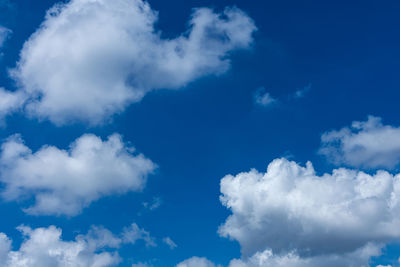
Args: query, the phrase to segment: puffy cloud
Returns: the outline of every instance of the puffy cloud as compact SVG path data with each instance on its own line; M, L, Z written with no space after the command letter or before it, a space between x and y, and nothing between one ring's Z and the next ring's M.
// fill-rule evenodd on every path
M262 252L258 252L249 258L245 259L235 259L230 262L229 267L263 267L267 266L284 267L318 267L322 266L331 267L343 266L352 267L369 267L369 260L371 257L380 255L381 247L376 245L369 244L353 252L340 255L335 254L327 255L321 255L305 258L299 257L295 252L287 253L280 255L274 255L271 250L266 250Z
M273 98L269 92L266 92L265 88L262 87L255 91L254 98L255 103L261 106L270 106L275 104L279 101L277 99Z
M145 186L146 178L156 167L154 163L140 154L135 155L133 147L128 147L124 144L120 135L116 134L109 136L107 140L103 141L95 135L86 134L74 141L68 150L63 150L53 146L45 146L34 153L24 144L20 136L16 135L10 137L1 145L0 164L0 181L5 185L1 196L7 200L24 200L32 196L36 199L32 206L25 209L26 212L31 214L66 215L71 216L80 213L82 209L101 197L114 194L121 194L133 191L139 191Z
M123 111L127 105L141 100L146 93L155 89L177 89L204 75L216 75L226 72L230 66L229 53L234 50L248 48L253 41L252 34L256 29L252 20L238 8L227 8L220 14L208 8L196 8L190 18L188 31L175 38L163 39L159 31L155 30L154 25L157 20L157 13L151 9L148 3L141 0L72 0L65 4L57 4L48 11L43 23L24 45L20 59L12 74L22 89L31 97L25 108L31 116L48 119L58 124L79 120L95 124L101 123L112 115Z
M176 267L217 267L214 263L203 257L192 257L176 265Z
M395 127L388 125L383 125L380 117L369 116L367 121L362 122L356 121L352 123L351 127L345 127L338 131L331 131L323 134L321 138L322 146L319 152L332 162L336 164L342 164L350 166L368 168L378 168L380 167L392 169L399 165L400 161L400 127Z
M94 267L113 266L119 263L120 259L117 252L100 252L100 250L109 247L110 244L113 245L114 240L102 240L101 242L88 236L77 236L75 241L63 241L61 238L62 231L58 228L51 226L47 228L41 228L33 229L24 226L17 228L24 234L25 240L17 251L8 250L4 261L2 261L4 267L32 266L53 267L88 267L86 266Z
M123 238L102 227L93 226L86 235L77 235L73 241L65 241L61 239L62 230L53 226L46 228L42 228L32 229L26 226L17 227L25 237L23 242L18 250L11 250L11 242L5 234L0 233L0 251L1 267L8 267L38 266L45 267L99 267L114 266L122 261L118 254L117 249L125 242ZM128 243L134 243L135 241Z
M26 99L26 97L24 93L20 91L14 92L6 90L5 89L0 87L0 120L1 120L7 115L21 108L23 105Z
M164 239L163 237L163 242L167 245L168 245L170 249L175 249L177 246L175 242L169 237L165 237Z
M381 245L400 240L400 234L400 174L394 176L384 171L379 171L372 175L344 168L333 170L332 174L317 175L309 161L304 168L295 162L284 159L276 159L269 164L267 171L263 173L253 170L233 176L228 174L221 181L221 202L233 212L219 229L220 235L236 240L240 243L244 261L236 260L231 264L247 264L251 266L259 266L253 263L264 259L269 263L281 263L285 266L322 266L318 262L332 262L332 266L367 266L369 257L379 255ZM340 264L334 265L338 262L350 262L346 265Z

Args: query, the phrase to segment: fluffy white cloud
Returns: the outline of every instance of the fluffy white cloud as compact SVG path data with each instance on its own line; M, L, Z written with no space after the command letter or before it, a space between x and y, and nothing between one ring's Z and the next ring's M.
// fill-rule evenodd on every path
M252 20L238 8L226 8L221 15L208 8L196 8L190 18L188 31L173 39L162 39L160 33L153 27L157 19L157 13L151 9L148 3L141 0L72 0L65 4L58 4L49 10L43 23L25 44L21 52L21 57L12 74L22 88L30 97L26 107L29 114L41 118L47 118L58 124L66 123L75 120L80 120L94 124L100 123L114 114L122 111L130 103L140 101L147 92L159 88L177 89L202 76L212 74L217 75L226 72L230 66L229 53L234 50L248 48L253 41L252 34L256 28Z
M352 264L335 266L358 266L367 265L369 257L379 254L381 245L394 241L399 241L400 235L400 175L393 175L384 171L379 171L373 175L343 168L334 170L332 174L317 175L309 161L304 168L294 162L283 159L277 159L269 164L266 174L253 170L235 175L228 175L221 180L221 202L233 212L219 230L220 235L236 240L240 243L244 260L251 257L246 263L250 266L257 266L252 263L264 258L269 262L299 262L297 266L305 266L324 261L331 262L347 261ZM244 262L233 261L236 265Z
M14 92L8 91L3 88L0 87L0 120L1 120L7 115L21 108L24 103L26 99L25 95L24 93L20 91Z
M320 154L324 155L331 161L336 164L344 164L350 166L368 168L377 168L382 167L392 169L399 165L400 161L400 127L395 127L387 125L383 125L380 117L369 116L367 121L362 122L356 121L352 123L351 127L345 127L338 131L331 131L323 134L321 139L322 143Z
M5 185L1 196L7 200L23 200L33 195L35 199L33 206L26 208L26 212L32 214L66 215L70 216L78 214L81 210L92 202L104 196L115 194L121 194L132 191L140 191L145 185L147 175L153 171L156 167L154 163L140 154L134 156L134 148L128 147L124 144L120 135L116 134L112 135L105 141L94 135L86 134L74 141L68 150L63 150L53 146L45 146L34 153L24 144L20 136L16 135L10 137L1 145L0 164L0 181Z
M369 267L369 258L380 255L381 247L376 245L369 244L364 247L357 250L351 253L347 253L340 255L335 254L327 255L318 255L305 258L299 257L295 252L287 253L280 255L274 255L271 250L266 250L262 252L258 252L249 258L245 259L235 259L230 262L229 267L263 267L267 266L282 267L335 267L339 266L354 267Z
M214 263L203 257L192 257L176 265L176 267L217 267Z
M53 267L100 267L113 266L121 262L121 260L116 250L125 242L124 238L114 234L108 230L102 227L94 227L85 235L79 235L72 241L65 241L61 239L62 230L53 226L46 228L31 229L30 227L22 226L17 228L24 234L24 240L18 250L11 250L11 242L5 234L0 233L0 267L21 267L30 266ZM135 241L127 243L134 243ZM137 228L143 231L143 229Z
M10 267L36 266L49 267L98 267L113 266L121 262L117 252L99 252L101 249L109 247L114 248L114 240L103 240L99 241L88 236L78 236L75 241L63 241L61 238L62 231L58 228L51 226L47 228L42 228L32 229L24 226L18 228L24 235L25 239L18 250L9 250L5 252L1 267ZM10 240L5 240L7 244ZM4 242L3 238L0 242Z

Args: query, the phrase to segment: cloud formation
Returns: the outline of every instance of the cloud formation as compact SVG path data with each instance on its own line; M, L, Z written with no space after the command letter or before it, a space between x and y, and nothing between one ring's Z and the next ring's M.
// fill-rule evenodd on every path
M354 121L350 127L345 127L338 131L334 130L323 134L321 138L322 144L319 153L327 157L328 160L336 164L343 164L348 166L366 168L368 169L381 168L393 169L399 165L400 161L400 127L396 127L382 124L381 118L372 116L369 116L367 121Z
M221 181L221 202L233 212L219 229L220 235L238 241L241 246L243 260L232 261L237 266L269 266L262 264L258 265L253 262L271 262L272 266L319 266L318 262L332 262L332 266L368 266L368 261L371 256L379 255L381 246L400 239L400 231L398 227L400 220L400 173L394 176L386 171L379 171L372 175L344 168L333 170L332 174L317 175L309 161L304 168L295 162L284 159L276 159L269 164L267 171L263 173L253 170L233 176L228 174ZM335 265L339 262L348 262L353 264ZM282 264L290 261L291 265Z
M264 87L260 87L254 94L254 100L257 105L263 106L265 107L273 105L278 103L278 100L273 97L272 97L270 93L266 91Z
M11 241L5 234L0 233L0 263L2 267L36 266L47 267L98 267L115 266L121 262L117 249L126 242L119 236L102 227L93 226L86 235L77 235L73 241L65 241L61 239L62 230L53 226L46 228L40 228L32 229L26 226L21 226L17 228L24 235L24 240L19 249L15 250L11 250Z
M180 263L177 264L176 267L217 267L214 263L203 257L192 257L190 258L185 260Z
M161 33L154 28L157 18L157 12L151 9L147 2L140 0L72 0L66 4L59 3L49 10L42 24L23 46L20 59L12 73L21 88L29 97L25 107L29 115L43 119L48 119L57 124L63 124L77 120L95 124L102 123L115 113L121 112L131 103L140 101L147 92L157 89L177 89L186 85L196 79L206 75L218 75L228 71L230 64L229 55L233 50L249 48L253 40L252 35L256 28L252 20L242 11L236 7L226 8L221 14L207 8L196 8L188 21L189 29L176 38L168 39L161 38Z
M30 214L63 215L73 216L79 213L92 202L104 196L142 190L145 185L147 176L156 168L154 163L140 154L135 155L133 147L128 147L124 144L120 135L116 134L109 136L107 140L103 141L95 135L87 134L75 140L70 146L68 150L63 150L53 146L45 146L33 153L24 143L19 135L10 136L1 146L0 163L0 180L4 185L4 190L0 193L4 199L9 201L16 200L25 200L33 196L35 201L33 205L23 210Z

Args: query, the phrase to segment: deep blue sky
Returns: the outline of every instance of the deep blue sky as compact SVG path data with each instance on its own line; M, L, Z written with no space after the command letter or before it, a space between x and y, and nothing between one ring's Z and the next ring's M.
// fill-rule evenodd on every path
M120 133L138 149L159 166L155 174L150 176L144 192L104 198L94 203L77 217L28 216L21 211L18 203L0 203L0 213L4 216L0 223L0 231L8 234L17 246L21 238L15 227L23 223L34 227L56 225L62 228L65 238L71 238L77 230L84 232L93 224L100 225L117 232L131 222L136 222L157 237L170 236L179 246L173 251L164 246L148 249L139 244L125 247L119 252L125 259L123 267L135 262L156 258L165 266L172 266L182 260L195 255L207 257L217 263L226 264L234 257L240 257L239 243L218 236L217 229L230 213L219 202L219 181L223 176L256 168L262 172L274 158L290 155L298 162L312 161L318 173L329 172L333 167L317 154L322 132L349 125L353 120L364 120L369 115L381 116L386 124L400 125L398 102L400 98L400 42L399 27L400 2L396 1L261 1L223 0L217 1L149 0L152 8L159 11L158 29L162 30L165 37L174 37L183 31L192 8L205 6L221 10L226 6L235 5L249 14L258 27L253 48L249 51L241 51L233 54L231 71L218 77L205 77L191 83L181 91L161 90L150 93L139 103L133 104L123 113L115 116L113 122L104 126L92 127L80 124L58 127L46 121L42 122L16 114L7 118L5 127L0 130L0 140L14 133L21 133L29 147L35 150L46 144L67 148L68 144L84 133L91 132L104 138L115 132ZM7 75L7 68L14 67L23 43L37 28L43 19L46 10L57 2L45 0L38 1L18 0L9 8L0 8L0 24L12 29L13 33L3 49L4 55L0 62L0 85L9 89L16 88ZM262 86L279 100L279 104L271 108L255 106L253 99L254 92ZM140 203L151 201L155 195L162 200L161 206L153 211L146 211ZM304 98L294 99L289 96L310 84L311 88ZM394 246L384 258L398 259L400 251Z

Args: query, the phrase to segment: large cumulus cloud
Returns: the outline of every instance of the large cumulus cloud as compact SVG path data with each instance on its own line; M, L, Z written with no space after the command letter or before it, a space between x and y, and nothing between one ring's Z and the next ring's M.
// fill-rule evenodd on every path
M221 180L221 202L233 212L219 230L220 235L236 240L241 244L243 260L232 261L233 266L269 266L264 264L254 264L261 261L276 263L270 266L318 266L318 262L332 262L332 267L339 262L347 262L346 266L367 266L371 256L379 255L382 245L399 240L400 236L399 223L400 225L400 175L393 175L385 171L379 171L372 175L362 172L343 168L334 170L331 174L317 175L309 161L304 168L295 162L284 159L277 159L270 163L266 172L262 173L255 170L238 174L236 176L228 175ZM292 264L282 264L288 261Z
M101 123L113 114L120 112L129 104L141 100L146 93L152 90L162 88L177 89L202 76L212 74L218 75L226 71L230 66L229 55L232 50L247 48L252 44L252 33L256 29L252 20L243 12L237 8L226 8L221 14L207 8L199 8L194 10L188 23L189 29L176 38L164 39L154 26L157 20L157 12L151 9L148 3L141 0L72 0L64 4L57 4L48 11L43 23L24 45L17 67L11 73L29 99L26 103L26 110L31 116L48 119L58 124L79 120L94 124Z
M94 135L86 134L74 141L66 151L53 146L45 146L33 153L24 143L20 136L16 135L10 137L1 145L0 164L0 180L4 186L4 190L0 193L5 200L24 200L34 195L35 203L24 210L29 213L37 214L59 215L63 214L71 216L80 213L82 209L94 201L104 196L142 190L146 182L146 178L156 167L154 163L140 154L135 155L133 147L129 147L124 144L120 135L116 134L112 135L105 141Z

